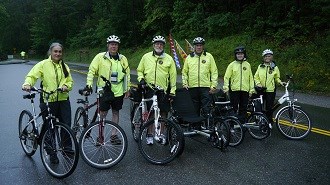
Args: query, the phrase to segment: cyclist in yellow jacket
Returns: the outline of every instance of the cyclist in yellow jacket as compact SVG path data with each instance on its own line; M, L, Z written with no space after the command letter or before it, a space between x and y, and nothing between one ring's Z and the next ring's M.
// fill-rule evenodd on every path
M130 74L130 70L127 59L123 54L118 53L120 41L119 37L115 35L112 35L107 38L107 51L99 53L95 56L90 65L87 77L86 87L91 89L93 84L93 78L97 76L97 88L102 88L105 86L105 82L101 79L101 75L102 76L111 81L111 90L114 94L114 99L110 101L108 97L102 96L100 99L100 104L101 118L105 118L111 106L112 112L112 122L119 124L119 112L122 108L123 103L123 99L129 97ZM111 142L119 144L120 141L115 133L111 137Z
M269 49L267 49L262 52L263 62L263 63L259 65L257 70L254 76L254 78L256 86L266 88L266 92L263 92L263 98L266 105L266 113L269 120L269 121L273 122L272 116L272 112L268 110L271 110L273 106L276 94L276 84L279 84L283 86L286 84L280 80L280 72L278 66L276 66L275 62L273 59L273 53L274 52Z
M191 53L185 60L182 72L182 79L183 87L190 90L189 91L192 99L196 110L198 115L202 107L203 112L208 113L209 105L211 101L209 93L211 93L216 89L218 82L218 70L214 59L212 55L204 50L205 40L201 37L196 37L193 41L194 48L194 52Z
M153 85L158 86L164 89L164 94L157 94L158 101L158 105L160 109L160 113L162 117L166 118L167 114L170 109L170 105L169 103L171 99L175 96L176 86L176 81L177 73L174 61L172 57L164 52L164 46L166 42L163 36L158 35L154 37L152 41L153 45L153 51L147 53L143 55L141 59L137 69L138 79L140 85ZM153 138L150 134L147 138L147 144L153 144ZM147 92L146 96L150 96L150 93Z
M223 89L225 93L229 92L231 102L235 111L238 112L238 117L243 124L245 122L247 106L248 102L249 95L251 95L254 91L254 83L253 76L250 64L247 61L246 49L242 46L238 46L234 51L235 61L231 62L228 66L225 73L224 78L224 84Z
M69 93L72 89L73 84L73 80L71 76L69 67L63 62L62 57L62 45L58 43L51 43L48 53L50 57L37 63L30 71L27 75L24 83L22 87L23 90L30 91L32 85L33 87L39 78L41 79L42 87L46 92L55 91L59 88L62 88L63 92L58 91L49 97L49 105L55 116L61 120L59 121L67 124L71 127L71 108L69 98ZM40 100L43 102L45 100Z
M33 87L39 78L41 81L41 85L43 90L47 92L54 91L56 92L49 97L49 106L52 113L61 122L67 124L70 128L71 124L71 107L69 99L69 93L72 89L73 84L73 80L71 76L69 67L64 63L62 58L63 46L58 43L52 43L49 48L48 52L49 58L48 58L37 63L30 71L26 76L24 84L22 85L22 89L26 91L30 91L32 85ZM50 156L50 161L53 163L58 163L59 161L55 153L51 151L46 151ZM40 108L42 111L46 109L42 96L41 99ZM72 143L66 143L66 147L71 147ZM43 130L49 125L45 124L44 123ZM63 91L55 91L59 88ZM45 115L42 117L45 118Z

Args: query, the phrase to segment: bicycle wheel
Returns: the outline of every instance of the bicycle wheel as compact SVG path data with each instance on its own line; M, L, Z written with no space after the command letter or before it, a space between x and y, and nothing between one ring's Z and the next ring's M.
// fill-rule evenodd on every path
M131 103L130 112L131 128L133 139L137 142L138 142L138 138L140 130L140 128L142 124L142 111L139 107L139 104L133 102Z
M306 112L301 109L302 108L294 107L289 107L289 106L281 110L278 114L276 121L277 126L281 134L290 139L298 140L301 139L305 138L310 132L312 127L311 126L311 122L309 117Z
M219 148L222 150L226 148L229 145L230 141L230 135L231 137L230 130L230 123L226 119L224 120L220 118L216 118L212 121L215 123L213 123L215 127L214 132L215 130L214 134L211 134L210 141L212 142L212 146Z
M139 144L139 149L143 157L148 161L153 164L165 164L171 162L177 156L182 152L184 144L184 136L180 126L176 124L168 119L160 118L159 120L160 126L160 130L161 136L155 133L154 121L156 120L152 119L150 120L141 127L141 133L140 131L138 146Z
M230 125L230 139L229 146L238 146L243 141L244 137L243 127L241 123L239 122L237 118L230 117L226 117L225 120L226 120L225 122Z
M34 129L33 122L29 123L33 118L32 114L27 110L23 110L20 114L19 119L19 126L18 124L19 136L20 142L24 152L25 152L27 156L31 156L34 155L38 146L36 137L37 135L34 131Z
M73 127L72 125L72 130L76 138L78 142L80 138L80 136L82 132L87 126L88 122L88 118L86 114L86 112L83 107L78 107L75 113Z
M63 178L67 177L72 174L76 167L78 162L79 156L79 152L78 145L77 141L70 128L66 125L62 123L57 122L53 124L54 128L49 127L42 136L41 144L40 149L40 154L43 164L48 172L53 176L57 178Z
M126 153L128 143L126 135L123 129L119 125L114 123L110 121L105 120L103 125L99 123L99 121L90 124L83 132L79 142L81 155L84 161L91 166L98 169L107 169L117 164L122 160Z
M252 113L248 118L247 123L245 123L248 130L248 131L253 138L260 140L267 138L270 134L271 128L270 130L269 123L269 122L267 118L264 114L260 113Z

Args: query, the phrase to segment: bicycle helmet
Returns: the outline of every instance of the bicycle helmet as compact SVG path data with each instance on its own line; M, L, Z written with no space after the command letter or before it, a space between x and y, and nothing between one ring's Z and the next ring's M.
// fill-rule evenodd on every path
M120 42L120 41L119 37L115 35L112 35L107 38L107 43L109 43L114 42L119 44Z
M166 42L166 41L164 37L159 35L155 36L152 40L152 42L153 44L157 42L162 42L164 45Z
M235 48L234 52L235 56L237 53L244 53L245 56L246 52L246 51L244 47L243 46L239 46Z
M205 43L205 39L204 39L201 37L197 37L193 40L193 44L196 45L196 44L200 44L204 45Z
M234 49L234 54L235 60L238 60L236 54L239 53L243 53L244 55L244 59L242 60L246 60L247 58L247 56L246 51L244 46L239 46Z
M269 54L273 55L273 51L269 50L271 49L267 49L263 51L262 54L263 57L268 54Z

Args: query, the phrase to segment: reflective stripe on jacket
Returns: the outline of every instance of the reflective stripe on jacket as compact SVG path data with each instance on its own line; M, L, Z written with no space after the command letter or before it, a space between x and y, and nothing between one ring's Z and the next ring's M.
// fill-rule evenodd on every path
M254 82L250 64L246 61L241 62L239 61L232 61L228 66L225 73L224 78L224 84L223 88L225 91L229 90L229 84L232 91L245 91L250 93L254 92Z
M176 88L176 81L177 73L175 65L173 58L169 55L165 53L164 53L160 56L154 55L154 53L152 52L147 52L141 59L137 69L138 79L139 82L143 77L148 84L153 84L159 86L165 90L166 91L168 87L169 83L171 85L170 90L170 94L175 94Z
M262 64L260 65L259 65L257 70L254 76L255 84L258 86L267 87L266 92L274 92L275 90L275 85L276 87L275 81L278 85L279 84L281 83L280 76L280 72L277 66L275 66L273 70L271 70L269 64Z
M87 85L92 87L93 83L93 79L94 77L98 77L97 82L97 87L104 87L105 83L100 77L100 76L104 76L105 78L109 80L112 72L116 72L118 73L117 80L118 78L118 83L111 83L111 89L114 93L115 97L117 97L121 96L126 92L129 90L130 82L130 69L128 65L128 61L126 57L123 55L119 54L119 61L114 59L110 56L108 52L101 52L95 56L89 67L89 70L87 76Z
M58 63L54 63L51 59L50 55L49 58L39 62L33 67L27 75L25 79L25 81L23 85L27 85L34 86L38 79L40 78L42 82L43 88L46 92L54 91L58 88L60 88L64 85L67 86L67 87L70 92L72 89L73 83L73 79L72 79L69 67L65 64L65 66L68 72L68 77L65 77L62 67L62 60ZM69 96L69 92L61 92L57 91L57 92L51 95L48 102L62 101L67 100Z
M205 55L203 54L199 56L195 54L189 54L185 61L182 72L182 81L183 85L185 85L189 87L205 87L216 88L218 83L218 70L215 62L213 57L210 53L206 52Z

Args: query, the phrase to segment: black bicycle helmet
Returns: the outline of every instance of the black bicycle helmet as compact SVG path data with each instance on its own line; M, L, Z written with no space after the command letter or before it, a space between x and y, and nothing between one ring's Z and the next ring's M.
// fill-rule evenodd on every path
M193 40L193 44L196 45L196 44L200 44L204 45L205 43L205 39L204 39L201 37L197 37Z
M247 58L246 51L244 46L239 46L235 48L234 51L235 60L237 60L236 54L239 53L243 53L244 55L244 60L248 59Z

